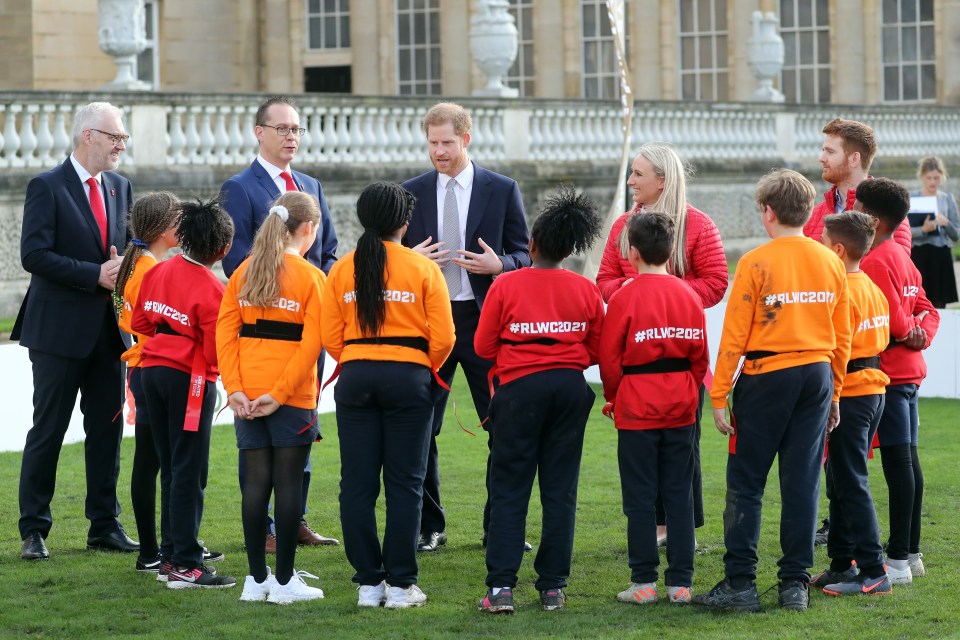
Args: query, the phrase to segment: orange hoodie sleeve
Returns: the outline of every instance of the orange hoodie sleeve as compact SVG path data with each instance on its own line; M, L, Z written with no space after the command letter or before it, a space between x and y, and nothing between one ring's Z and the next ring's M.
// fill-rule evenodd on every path
M851 324L851 308L847 281L845 277L842 281L840 292L832 316L836 344L831 362L834 384L833 401L838 403L846 372L846 368L850 357L853 328Z
M725 408L728 396L733 384L733 379L751 332L759 292L747 262L741 258L737 265L724 319L713 384L710 394L712 406L716 408Z
M431 264L427 271L428 275L424 284L425 288L423 295L425 312L429 331L429 357L433 370L439 369L449 356L454 347L456 336L448 290L440 268L435 265Z
M321 335L321 320L322 298L326 281L323 272L311 266L310 271L304 270L299 275L311 275L309 281L298 283L298 288L302 287L307 290L303 293L304 309L303 330L299 348L287 363L286 367L270 391L270 396L281 404L285 404L292 394L306 382L311 373L316 376L315 367L322 348Z
M240 306L238 301L239 277L246 271L242 269L237 271L230 277L221 303L217 321L216 338L217 352L222 380L225 389L228 396L236 392L243 390L241 380L239 364L239 332L243 323Z
M347 260L352 260L352 254L335 263L331 270L323 292L320 314L321 318L321 341L330 355L335 361L339 362L341 358L345 341L344 335L346 326L346 321L343 315L343 309L340 304L340 296L343 294L340 273L347 266Z

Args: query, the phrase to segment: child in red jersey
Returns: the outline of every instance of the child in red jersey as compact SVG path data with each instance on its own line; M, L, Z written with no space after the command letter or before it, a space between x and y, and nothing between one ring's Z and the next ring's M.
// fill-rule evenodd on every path
M827 548L831 563L829 568L812 578L811 586L822 587L825 594L836 596L852 594L891 594L892 588L885 569L876 512L869 484L868 457L883 409L885 389L890 380L880 369L880 354L889 343L889 307L883 293L860 269L860 262L875 238L876 220L863 212L847 211L825 216L821 242L842 260L846 269L853 332L850 355L839 403L840 427L829 432L828 460L825 469L831 526L828 533Z
M610 299L601 342L600 371L607 403L603 413L614 420L618 433L618 456L627 533L631 586L616 597L626 603L647 604L656 602L659 558L656 531L655 499L659 491L662 498L671 541L667 548L668 569L663 574L670 602L681 606L690 603L693 574L694 534L692 482L693 472L694 426L699 397L698 391L709 364L704 313L699 298L686 283L668 273L667 265L674 242L674 223L667 215L657 212L638 213L628 224L629 258L639 275Z
M533 267L498 276L486 297L473 343L478 356L494 361L500 384L490 404L492 442L490 477L490 522L486 557L488 593L478 608L489 613L513 613L513 592L524 551L525 523L534 477L538 474L543 514L541 542L534 565L538 574L536 585L543 610L557 610L565 605L564 589L570 572L574 533L577 488L586 420L596 397L581 373L597 361L604 309L598 288L589 280L562 268L561 262L572 253L586 251L600 234L602 222L592 202L567 185L546 200L545 207L533 225L529 249Z
M131 502L135 517L140 543L140 553L136 563L136 570L145 573L158 573L161 563L156 531L156 480L160 468L150 424L149 414L142 383L141 352L148 337L133 331L130 324L144 274L161 260L171 248L178 246L176 230L180 212L180 202L175 195L165 192L146 194L137 200L130 213L130 227L133 238L124 250L124 258L117 276L114 294L120 328L136 337L133 346L120 357L129 369L128 384L134 399L135 417L135 451L131 474Z
M861 268L883 292L889 304L891 343L880 355L880 369L889 376L890 382L886 391L886 400L878 431L883 470L888 485L890 532L887 547L889 578L893 584L906 584L925 573L919 549L923 487L923 478L918 456L918 387L928 372L921 351L929 346L939 326L939 314L926 297L919 272L906 254L890 241L909 209L909 194L902 185L887 179L881 178L863 181L858 187L855 208L878 218L877 234L871 250L862 261Z
M217 395L215 382L218 375L215 330L223 287L210 268L229 251L233 235L233 220L214 202L184 203L177 234L183 253L149 270L144 277L131 325L134 331L150 337L142 351L143 384L161 470L161 553L164 561L157 578L172 589L233 587L234 578L219 576L203 564L203 547L198 539L207 475L212 418Z
M278 198L256 234L250 258L241 263L228 282L221 306L217 328L217 342L220 370L234 416L237 443L246 461L246 482L242 493L244 534L249 570L240 600L245 601L267 601L279 604L323 598L323 590L306 585L294 564L302 507L302 470L319 431L317 411L317 360L321 352L320 313L325 274L302 257L315 241L321 214L317 200L307 192L289 191ZM269 498L276 491L277 573L274 579L267 564L262 539Z

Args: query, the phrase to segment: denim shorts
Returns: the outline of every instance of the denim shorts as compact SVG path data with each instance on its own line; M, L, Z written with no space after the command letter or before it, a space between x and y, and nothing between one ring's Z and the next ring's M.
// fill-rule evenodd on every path
M310 444L320 438L319 419L316 409L305 409L282 404L272 415L249 420L235 417L235 429L238 448L242 450L272 447L276 448L302 446Z

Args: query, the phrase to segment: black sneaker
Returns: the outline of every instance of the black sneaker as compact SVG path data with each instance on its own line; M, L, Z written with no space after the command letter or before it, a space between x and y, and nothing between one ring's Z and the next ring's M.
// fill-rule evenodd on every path
M218 562L223 560L225 556L222 552L214 551L210 551L207 547L203 546L203 550L202 561L204 564L214 562ZM203 545L203 541L200 541L201 546Z
M143 573L158 573L162 564L162 559L159 554L150 558L138 557L136 561L136 571Z
M843 571L837 571L830 568L816 575L811 579L810 586L818 588L822 588L830 584L834 584L858 580L859 569L855 566L851 565L849 568Z
M822 520L823 526L815 532L815 546L825 546L828 541L830 522L829 518Z
M217 576L216 572L203 565L195 568L179 570L175 567L170 570L166 586L171 589L212 588L229 588L235 586L236 581L233 577Z
M761 608L759 597L756 586L752 581L748 586L741 589L734 589L726 577L707 593L695 595L692 599L692 604L720 611L759 612Z
M565 596L561 589L557 588L555 589L548 589L540 592L540 602L543 610L546 611L558 610L563 608L565 604Z
M494 596L492 589L488 591L485 597L478 606L479 611L496 614L499 613L512 614L514 611L514 602L511 588L501 588L498 593Z
M794 611L806 611L809 607L809 587L807 583L799 580L787 580L779 582L779 603L781 608Z

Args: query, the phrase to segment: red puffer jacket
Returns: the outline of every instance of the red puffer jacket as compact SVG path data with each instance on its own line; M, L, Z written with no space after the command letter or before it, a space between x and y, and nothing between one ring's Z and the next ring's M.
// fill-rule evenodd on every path
M721 301L728 285L728 269L719 231L714 223L707 215L688 204L687 209L686 240L686 252L687 270L683 278L698 296L706 309ZM597 276L597 285L605 302L609 302L612 295L621 288L624 282L637 276L637 272L627 259L622 257L620 250L619 237L628 217L633 211L625 213L614 222L607 240Z
M804 235L820 243L824 227L823 218L827 215L835 213L835 205L837 188L835 184L825 195L825 199L814 207L811 217L803 229ZM906 252L909 257L911 252L912 236L908 220L904 219L900 226L895 230L893 238ZM856 199L856 189L850 189L847 194L846 210L852 210Z

